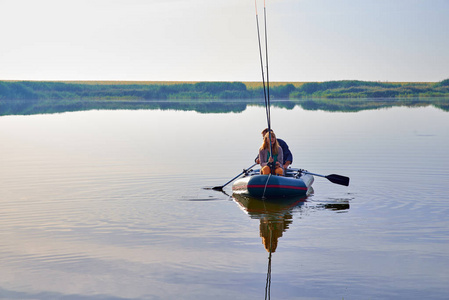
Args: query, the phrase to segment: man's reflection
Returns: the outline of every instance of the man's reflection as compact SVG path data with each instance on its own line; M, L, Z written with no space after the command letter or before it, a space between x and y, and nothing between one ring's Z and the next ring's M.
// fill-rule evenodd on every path
M274 253L276 249L278 244L278 239L283 236L283 232L287 230L290 223L292 223L292 216L289 212L281 216L278 215L260 218L260 235L262 239L263 244L265 248L268 252L272 252Z
M276 251L279 239L292 223L295 210L299 211L306 201L307 197L299 198L288 198L264 200L235 194L233 194L234 201L253 219L259 219L260 223L260 236L265 249L269 253L268 260L268 266L265 293L265 299L270 299L271 279L271 262L272 254ZM322 209L339 211L349 209L349 202L343 202L321 203L314 206L314 210L318 210Z

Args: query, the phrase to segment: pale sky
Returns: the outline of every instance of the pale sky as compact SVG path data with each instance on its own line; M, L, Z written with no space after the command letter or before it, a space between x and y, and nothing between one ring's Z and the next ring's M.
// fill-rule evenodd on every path
M7 0L0 0L0 80L74 80L227 81L261 81L261 74L255 16L255 0ZM319 81L353 79L377 81L440 81L449 77L449 0L266 0L269 50L269 73L271 81ZM263 0L258 0L259 22L263 28Z

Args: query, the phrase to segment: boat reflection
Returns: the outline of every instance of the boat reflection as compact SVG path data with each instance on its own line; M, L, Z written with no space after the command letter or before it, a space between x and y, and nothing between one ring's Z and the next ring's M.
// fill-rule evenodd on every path
M262 242L267 252L269 253L265 291L265 299L270 299L271 291L271 269L272 255L276 250L278 244L278 240L288 228L293 221L293 213L294 208L302 206L305 202L307 197L282 198L278 199L259 199L237 194L233 194L234 201L253 219L260 219L260 235L262 239Z
M269 253L268 260L267 274L265 292L265 299L270 299L271 283L271 270L272 254L276 251L278 244L278 240L293 222L293 215L295 211L300 212L302 208L307 201L308 196L302 197L286 198L272 199L260 199L233 193L232 199L239 205L241 209L253 219L259 219L260 223L260 236L265 249ZM346 201L331 203L321 203L316 205L312 205L312 209L318 210L322 209L340 211L349 209L349 203Z
M268 252L275 252L278 242L278 240L289 227L289 226L293 221L293 216L292 211L296 208L302 206L305 202L307 197L282 198L278 199L266 199L264 200L241 195L233 193L233 197L234 201L253 219L260 219L260 237L261 235L263 245Z

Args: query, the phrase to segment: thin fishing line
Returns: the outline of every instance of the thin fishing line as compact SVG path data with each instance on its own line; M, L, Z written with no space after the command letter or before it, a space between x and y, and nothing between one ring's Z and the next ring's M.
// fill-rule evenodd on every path
M262 196L262 199L265 199L265 194L266 190L269 180L272 175L271 173L270 173L267 178L264 188Z

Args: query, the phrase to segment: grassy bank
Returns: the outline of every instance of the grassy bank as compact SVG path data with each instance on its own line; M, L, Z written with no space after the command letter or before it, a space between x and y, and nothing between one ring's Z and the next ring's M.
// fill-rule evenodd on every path
M0 100L58 100L62 99L104 100L185 100L243 99L263 98L262 82L191 82L169 81L54 81L50 82L42 81L0 81ZM449 78L440 82L426 83L377 82L352 80L317 82L270 82L270 94L272 99L308 99L312 98L329 99L358 98L408 98L449 97Z

